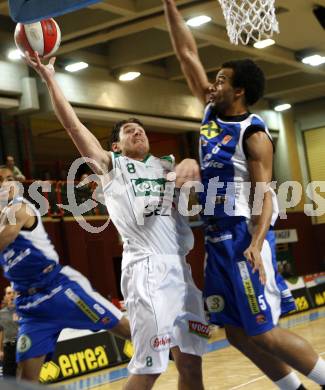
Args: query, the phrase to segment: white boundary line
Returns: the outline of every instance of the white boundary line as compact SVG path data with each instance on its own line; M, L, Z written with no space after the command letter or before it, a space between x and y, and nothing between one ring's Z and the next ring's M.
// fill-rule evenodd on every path
M241 388L247 385L258 381L262 379L266 378L266 375L263 375L259 377L247 382L234 387L230 388L230 390L233 390Z
M247 382L231 388L228 390L233 390L238 389L250 384L258 381L264 378L267 378L266 375L263 375L259 377ZM318 354L320 355L325 355L325 352L321 352L321 353Z

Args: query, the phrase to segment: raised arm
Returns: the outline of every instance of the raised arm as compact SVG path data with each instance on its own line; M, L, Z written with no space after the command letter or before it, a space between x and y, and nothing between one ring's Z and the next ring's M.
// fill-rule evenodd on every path
M189 86L193 94L200 99L203 104L206 104L210 85L206 73L200 60L196 43L192 34L182 17L177 8L174 0L163 0L166 18L173 46L175 52L177 57L180 62L182 70Z
M64 95L60 87L55 79L55 72L54 68L55 58L51 58L47 66L42 64L37 53L35 53L35 60L30 58L27 52L26 55L26 60L28 64L36 70L36 71L42 78L46 84L50 95L54 110L57 117L65 129L83 157L87 157L95 161L95 164L90 164L93 171L97 174L102 174L111 170L111 154L103 149L100 143L97 139L81 122L75 113L72 107Z
M14 241L23 227L29 228L33 226L36 217L33 214L32 210L24 203L19 203L6 208L1 212L0 217L0 252L2 251L10 244Z

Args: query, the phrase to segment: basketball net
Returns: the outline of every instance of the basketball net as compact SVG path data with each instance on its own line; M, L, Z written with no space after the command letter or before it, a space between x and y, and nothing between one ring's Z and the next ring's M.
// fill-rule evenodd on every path
M238 45L239 41L246 46L250 40L258 41L272 37L273 33L275 32L279 33L279 28L275 13L275 0L218 0L221 6L226 23L228 35L230 39L231 43Z

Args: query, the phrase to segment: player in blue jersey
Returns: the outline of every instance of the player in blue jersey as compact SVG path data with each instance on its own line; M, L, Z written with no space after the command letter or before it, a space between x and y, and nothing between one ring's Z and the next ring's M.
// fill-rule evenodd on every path
M277 326L280 314L295 309L294 301L282 277L278 274L274 258L273 232L269 230L277 218L277 205L273 190L266 186L272 179L273 146L271 137L263 120L255 114L251 114L248 107L257 102L263 95L265 81L262 70L251 60L232 61L222 65L213 84L209 82L199 57L197 46L189 29L184 22L173 0L163 0L166 17L173 45L185 77L192 92L206 106L202 122L200 142L201 175L204 189L201 199L205 208L204 215L207 259L205 273L205 299L211 315L211 321L225 326L228 340L248 357L282 389L304 388L291 366L320 385L325 386L325 363L305 340L292 333ZM183 173L191 169L191 161L186 161L182 166ZM253 201L259 189L264 191Z
M20 318L17 345L17 359L19 376L23 379L37 381L43 363L54 351L57 340L62 329L66 328L87 329L94 331L109 330L123 338L130 338L129 322L116 307L92 289L88 280L78 272L68 266L62 267L59 263L58 255L46 233L38 210L29 202L23 198L15 196L15 189L12 171L6 168L0 168L0 263L3 268L5 277L12 283L14 289L18 294L16 301L16 311Z

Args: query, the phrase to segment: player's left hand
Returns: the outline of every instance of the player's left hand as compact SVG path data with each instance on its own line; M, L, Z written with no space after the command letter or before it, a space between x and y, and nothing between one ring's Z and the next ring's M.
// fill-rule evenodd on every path
M175 169L176 179L176 188L181 188L183 184L184 184L189 181L201 181L200 172L200 168L196 160L192 159L184 159L182 162L177 165Z
M252 266L254 274L257 270L259 274L259 279L262 284L265 285L266 281L266 275L261 255L261 251L259 247L253 243L245 250L244 255L251 266Z
M50 58L48 64L44 64L42 63L38 53L34 51L34 57L31 57L27 51L25 53L25 62L35 70L45 82L46 82L53 77L55 73L55 69L54 67L56 59L55 57Z

